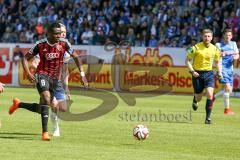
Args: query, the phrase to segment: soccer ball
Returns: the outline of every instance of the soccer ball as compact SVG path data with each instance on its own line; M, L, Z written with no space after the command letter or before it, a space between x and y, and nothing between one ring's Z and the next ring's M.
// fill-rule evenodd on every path
M147 127L141 124L138 125L133 128L133 135L136 139L141 140L145 140L149 135L149 131Z

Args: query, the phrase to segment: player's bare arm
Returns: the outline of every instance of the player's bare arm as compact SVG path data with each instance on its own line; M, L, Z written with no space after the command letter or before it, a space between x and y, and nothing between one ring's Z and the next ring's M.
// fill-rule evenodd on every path
M194 77L198 77L199 75L193 68L191 61L193 60L187 57L185 61L186 66L188 67L189 71Z
M234 53L233 56L234 60L238 60L239 58L239 53Z
M32 59L33 57L33 55L28 52L24 57L23 55L22 62L22 63L24 70L27 74L27 76L30 82L32 83L36 81L36 80L33 74L30 72L28 64L28 60Z
M225 52L221 51L220 54L221 57L224 57L226 55Z
M222 75L222 65L220 61L215 61L218 72L219 79L220 78L224 77Z
M65 91L68 99L69 99L70 101L71 97L68 85L69 73L67 66L64 66L65 70L65 74L66 73L64 77Z
M69 76L68 65L66 64L64 64L62 68L63 72L62 71L61 77L63 84L63 85L65 92L66 95L69 100L71 99L70 90L69 92L68 83Z
M83 82L85 87L88 87L88 82L85 75L83 67L82 63L83 64L80 58L78 58L78 56L76 52L75 52L70 56L72 56L80 72L82 79Z
M239 53L234 53L233 56L233 61L234 59L233 65L236 67L238 63L239 59Z
M35 56L33 59L32 63L31 64L32 67L36 69L40 61L40 59Z

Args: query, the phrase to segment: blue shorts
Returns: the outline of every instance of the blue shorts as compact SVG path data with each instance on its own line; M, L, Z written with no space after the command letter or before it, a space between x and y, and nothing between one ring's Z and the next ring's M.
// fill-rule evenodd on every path
M214 72L212 71L196 71L199 75L199 77L194 77L192 76L193 87L194 89L194 93L198 94L202 93L205 88L210 87L214 88Z
M54 90L54 97L58 100L64 100L65 98L65 92L63 88L62 83L59 79L57 82L56 88Z
M223 78L218 80L220 81L219 82L223 84L227 84L228 82L232 87L233 85L233 71L231 70L223 70L222 72Z

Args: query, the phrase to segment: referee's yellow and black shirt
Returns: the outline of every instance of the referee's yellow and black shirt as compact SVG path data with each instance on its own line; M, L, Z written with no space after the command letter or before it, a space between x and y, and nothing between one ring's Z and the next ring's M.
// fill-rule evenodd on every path
M220 52L218 48L212 44L208 47L205 46L203 42L200 42L195 45L187 49L187 56L189 59L193 59L193 66L194 70L203 71L208 71L212 70L213 62L214 61L219 61L220 57Z

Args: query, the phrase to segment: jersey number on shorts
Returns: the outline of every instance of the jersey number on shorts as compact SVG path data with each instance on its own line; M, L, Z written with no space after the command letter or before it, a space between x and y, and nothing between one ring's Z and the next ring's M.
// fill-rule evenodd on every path
M41 82L41 86L45 86L45 84L46 84L44 79L42 79Z

